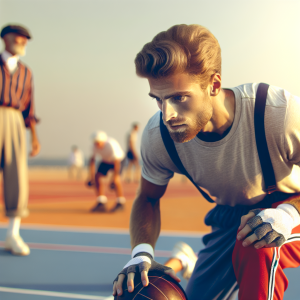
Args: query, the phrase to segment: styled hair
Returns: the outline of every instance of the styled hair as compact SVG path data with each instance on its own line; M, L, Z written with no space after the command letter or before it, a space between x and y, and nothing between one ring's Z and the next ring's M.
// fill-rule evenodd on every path
M182 73L186 73L194 77L200 84L203 89L207 87L213 74L217 73L221 74L221 51L219 43L213 34L207 29L200 25L190 25L183 24L173 26L166 31L161 32L155 36L151 42L147 43L137 55L135 59L136 72L138 76L148 78L154 78L156 79Z

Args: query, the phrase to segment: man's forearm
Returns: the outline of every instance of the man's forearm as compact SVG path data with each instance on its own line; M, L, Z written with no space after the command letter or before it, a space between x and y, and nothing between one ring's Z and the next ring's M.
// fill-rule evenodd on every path
M95 159L93 158L91 158L89 164L89 170L90 176L90 180L94 180L95 174Z
M31 133L32 140L37 139L36 127L34 122L30 122L29 126Z
M294 206L297 210L299 213L300 215L300 193L298 194L293 196L287 199L288 200L284 203L289 204L290 204Z
M136 199L133 205L131 213L130 222L130 227L131 243L132 249L139 244L144 243L150 244L154 248L157 240L159 236L161 224L159 202L159 200L148 199L144 195L139 195Z

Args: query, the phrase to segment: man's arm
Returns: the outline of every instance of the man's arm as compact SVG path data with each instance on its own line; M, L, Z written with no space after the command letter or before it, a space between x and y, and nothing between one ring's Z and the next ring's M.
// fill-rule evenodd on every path
M120 159L116 159L114 162L113 183L114 181L116 191L117 193L117 197L123 197L123 194L121 182L120 169L121 171L121 161Z
M129 143L129 147L133 155L134 159L138 160L136 159L138 159L138 155L136 151L136 147L133 140L132 136L132 132L130 135Z
M130 229L131 243L132 249L139 244L144 243L150 244L154 248L160 232L160 227L161 223L160 216L160 210L159 201L166 191L167 185L161 186L156 185L148 181L141 177L141 182L137 197L133 204L130 220Z
M141 244L150 244L154 248L160 232L160 210L159 201L166 191L167 185L161 186L151 183L142 177L137 196L133 204L130 220L130 232L132 249ZM122 295L123 291L122 284L126 276L123 274L118 275L118 281L115 281L113 287L113 295ZM128 291L132 292L134 289L134 281L135 273L128 273L127 282ZM140 274L143 284L143 286L147 286L149 283L147 271L142 271ZM179 282L180 280L172 269L164 271Z
M92 156L89 161L89 177L87 181L90 182L88 181L94 182L95 180L95 158L96 157Z
M284 203L289 204L290 204L294 206L300 215L300 194L296 194L298 195L295 195L289 198L287 202Z
M31 133L31 149L30 156L32 157L37 155L40 151L41 146L40 145L38 138L37 139L36 126L35 128L36 123L34 122L30 122L29 126Z
M274 242L268 244L265 239L263 239L260 237L258 238L254 232L252 235L248 236L251 231L253 231L249 225L249 221L257 215L253 212L251 210L248 214L242 217L237 238L239 240L243 240L243 246L246 247L254 244L254 246L257 250L263 247L278 247L278 243ZM284 214L284 219L280 219L281 227L284 226L289 229L287 235L295 226L299 225L300 201L300 193L292 196L285 201L284 204L293 206L293 208L290 207L284 211L279 211ZM274 214L274 221L276 224L276 217L282 217L275 212L280 206L277 208L272 208L268 209L273 211L269 213L271 215ZM285 213L289 213L289 217L286 219L287 215L286 217ZM257 240L259 239L261 239L258 243ZM271 228L273 228L274 224ZM278 229L279 234L280 233Z

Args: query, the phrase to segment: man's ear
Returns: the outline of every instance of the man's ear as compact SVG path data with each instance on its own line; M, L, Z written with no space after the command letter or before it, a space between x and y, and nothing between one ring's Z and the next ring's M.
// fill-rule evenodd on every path
M219 93L221 89L221 75L218 73L216 73L211 76L210 89L210 96L217 96Z

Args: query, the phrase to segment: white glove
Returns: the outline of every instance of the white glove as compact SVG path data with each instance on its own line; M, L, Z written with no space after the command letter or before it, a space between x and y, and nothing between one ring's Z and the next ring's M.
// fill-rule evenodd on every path
M266 209L264 210L256 209L252 211L257 215L247 222L247 223L254 232L259 240L263 239L269 244L275 242L277 247L281 246L291 235L292 229L300 224L300 216L297 210L293 205L287 204L281 204L275 209Z

